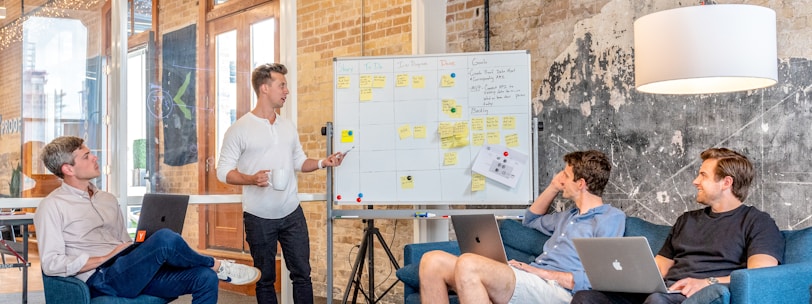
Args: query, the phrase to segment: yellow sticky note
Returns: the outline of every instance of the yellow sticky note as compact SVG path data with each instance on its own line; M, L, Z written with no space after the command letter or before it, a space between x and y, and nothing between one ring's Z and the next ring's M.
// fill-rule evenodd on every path
M467 137L468 133L469 133L468 122L466 121L459 121L454 124L454 136L459 137L457 138Z
M487 135L487 143L490 144L499 144L501 140L500 139L500 133L498 132L488 132Z
M455 106L451 108L449 115L450 118L462 118L462 116L463 110L461 105L457 104Z
M422 75L417 75L412 77L412 88L425 88L425 77Z
M456 101L453 99L443 99L441 100L442 112L446 114L450 114L451 113L451 109L455 107L456 105Z
M505 129L515 129L515 117L513 116L504 116L502 120L502 128Z
M467 136L465 137L456 137L455 135L454 146L455 147L459 148L460 147L464 147L468 145L469 143Z
M345 89L350 87L351 78L348 76L339 76L337 80L337 88L341 89Z
M414 182L412 177L410 176L401 176L400 179L401 185L401 189L413 189L414 187Z
M403 125L398 128L398 133L401 140L412 136L411 127L410 125L406 124L407 125Z
M448 152L444 153L444 166L452 166L457 164L457 152Z
M439 126L438 127L438 131L441 138L446 138L451 137L455 134L453 134L454 129L452 123L450 122L440 122Z
M449 75L443 75L441 78L441 87L453 87L455 84L455 79L453 78Z
M425 125L418 125L414 126L414 138L419 139L427 138L426 137L426 129Z
M515 147L519 146L519 139L518 134L510 134L505 136L505 141L507 146L512 148Z
M408 86L409 82L409 78L407 74L400 74L396 75L396 87L403 87Z
M472 136L472 141L474 146L481 146L484 144L485 138L485 134L483 133L473 133Z
M359 88L371 88L373 83L373 80L371 75L361 75L359 78Z
M486 121L486 126L488 130L498 130L499 128L499 117L497 116L487 116Z
M373 78L372 88L384 88L386 83L386 76L384 75L375 75Z
M472 176L472 186L471 190L472 192L485 190L485 176L477 173L473 173Z
M359 92L360 94L359 98L361 102L362 101L371 101L373 96L372 92L372 88L361 88Z
M476 131L481 131L485 130L485 125L484 118L482 117L475 117L471 119L471 121L472 129Z
M456 143L455 140L455 138L453 136L451 137L442 138L440 139L441 143L441 148L444 149L450 149L454 147Z
M341 142L344 143L352 143L354 140L354 132L351 130L342 130L341 133Z

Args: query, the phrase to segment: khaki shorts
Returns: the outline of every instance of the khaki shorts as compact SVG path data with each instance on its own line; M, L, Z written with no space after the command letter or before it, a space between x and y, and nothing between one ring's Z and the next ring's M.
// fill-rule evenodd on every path
M509 303L513 304L536 303L560 303L565 304L571 302L572 296L569 290L562 287L555 281L551 280L546 280L534 274L511 267L513 269L516 280L516 285L512 296Z

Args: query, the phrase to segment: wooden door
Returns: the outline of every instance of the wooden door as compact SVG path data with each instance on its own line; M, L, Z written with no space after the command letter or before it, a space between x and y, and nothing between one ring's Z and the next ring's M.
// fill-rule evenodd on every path
M251 84L251 72L257 64L278 61L279 37L278 2L274 1L250 7L210 21L207 25L207 95L206 142L206 155L205 194L241 194L241 186L226 185L217 179L215 170L223 135L229 126L240 117L251 110L256 101ZM200 243L201 249L213 248L248 252L248 247L244 240L244 230L242 216L242 207L240 203L232 204L201 205L201 235L206 235Z

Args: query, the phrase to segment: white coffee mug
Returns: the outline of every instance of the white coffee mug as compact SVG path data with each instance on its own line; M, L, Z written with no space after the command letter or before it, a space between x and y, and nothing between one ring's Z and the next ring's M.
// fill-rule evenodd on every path
M289 182L289 170L285 168L280 169L274 169L269 172L269 181L274 190L282 191L285 190Z

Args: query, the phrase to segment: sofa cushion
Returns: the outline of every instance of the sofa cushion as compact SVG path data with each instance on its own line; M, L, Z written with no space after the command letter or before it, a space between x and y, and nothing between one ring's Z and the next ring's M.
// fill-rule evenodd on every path
M525 227L518 221L514 220L502 220L499 225L500 227L500 232L508 260L512 259L529 263L533 261L536 257L542 253L544 244L550 237L534 229Z
M799 230L786 230L782 231L785 241L784 264L790 264L804 262L812 262L812 243L812 227Z
M408 264L402 267L396 271L396 277L407 285L415 290L419 290L419 273L418 271L419 267L419 263L411 263L413 264Z
M653 254L656 255L664 243L672 226L660 225L654 224L639 218L633 217L626 217L624 236L642 236L646 237Z

